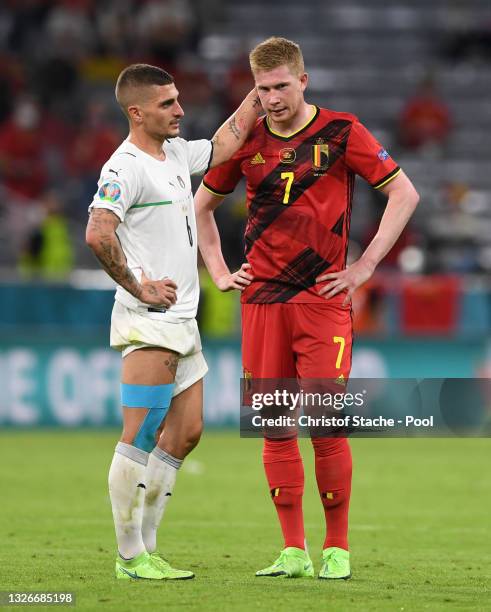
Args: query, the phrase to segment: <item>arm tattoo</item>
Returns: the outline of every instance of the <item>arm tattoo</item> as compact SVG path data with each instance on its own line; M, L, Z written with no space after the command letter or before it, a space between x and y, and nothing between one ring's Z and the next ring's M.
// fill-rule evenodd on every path
M128 267L125 255L115 231L119 223L119 219L113 213L108 210L102 209L95 209L91 211L88 225L88 229L93 236L97 239L91 243L95 255L105 270L113 280L124 288L137 298L141 295L142 288L131 271Z
M235 116L233 116L228 123L228 127L237 140L240 140L241 136L241 132L239 128L237 127L236 123Z

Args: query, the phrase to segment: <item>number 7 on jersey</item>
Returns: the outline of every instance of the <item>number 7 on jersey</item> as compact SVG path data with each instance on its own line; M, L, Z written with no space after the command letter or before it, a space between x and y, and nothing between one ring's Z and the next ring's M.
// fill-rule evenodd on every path
M282 172L281 175L281 179L287 181L286 183L284 195L282 204L287 204L289 203L290 193L294 178L294 172Z

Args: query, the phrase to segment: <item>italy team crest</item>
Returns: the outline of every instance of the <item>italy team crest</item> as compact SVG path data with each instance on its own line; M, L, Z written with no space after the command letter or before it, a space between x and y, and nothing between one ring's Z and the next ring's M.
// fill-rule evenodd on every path
M328 169L329 165L329 145L325 143L322 139L318 139L314 145L312 145L312 166L315 173L321 173Z

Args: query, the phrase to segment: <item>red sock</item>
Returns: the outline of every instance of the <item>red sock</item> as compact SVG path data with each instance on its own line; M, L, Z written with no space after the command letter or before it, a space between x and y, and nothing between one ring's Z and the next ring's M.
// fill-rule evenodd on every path
M295 547L304 549L305 543L302 503L302 499L304 487L304 475L302 459L300 455L296 438L285 440L274 440L265 438L263 453L263 462L273 501L275 505L281 526L286 547Z
M323 548L336 547L348 550L348 516L351 487L352 463L350 448L346 438L312 438L315 455L315 468L318 487L324 509L326 521L326 536Z

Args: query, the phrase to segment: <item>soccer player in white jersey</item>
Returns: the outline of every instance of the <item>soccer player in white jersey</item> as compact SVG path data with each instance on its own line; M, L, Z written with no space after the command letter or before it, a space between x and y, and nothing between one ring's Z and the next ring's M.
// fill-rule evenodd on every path
M238 109L210 140L187 141L179 137L179 123L184 114L172 76L160 68L136 63L122 71L116 85L116 98L129 122L129 135L102 168L97 191L91 204L86 240L105 270L118 283L111 323L111 346L122 352L122 379L123 433L117 445L109 473L109 489L117 541L116 577L120 579L186 579L195 577L193 572L173 569L157 550L156 534L183 459L198 443L202 429L203 377L207 371L195 317L198 303L197 240L194 206L190 175L200 174L230 158L243 144L261 109L255 90L248 95Z

